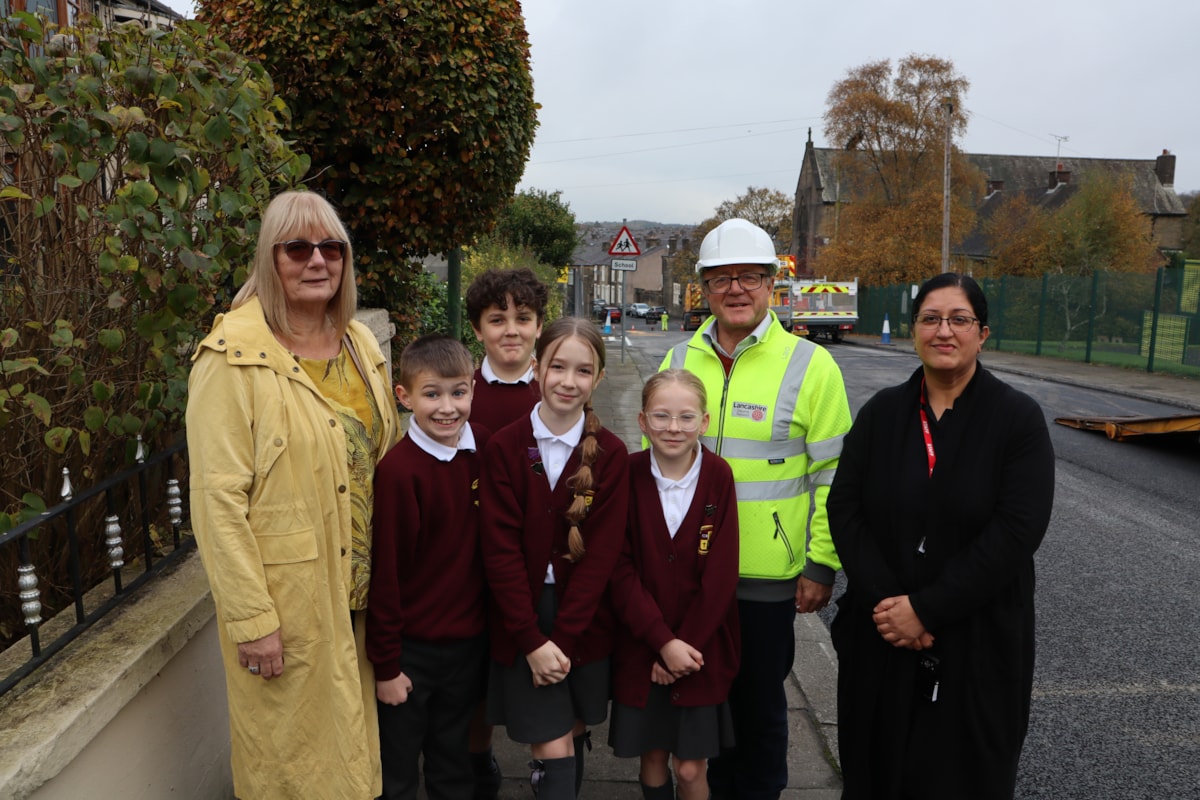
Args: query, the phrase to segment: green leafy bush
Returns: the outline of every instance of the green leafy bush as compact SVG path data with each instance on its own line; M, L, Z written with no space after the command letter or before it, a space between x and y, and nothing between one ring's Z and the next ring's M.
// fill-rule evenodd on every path
M64 465L82 486L131 461L138 433L150 444L179 435L186 398L187 363L193 345L244 278L261 210L272 194L297 182L310 163L283 139L291 115L265 71L209 37L204 26L188 22L168 33L131 24L108 29L87 16L75 28L51 29L42 18L22 13L0 22L0 148L4 165L0 194L0 453L0 532L55 501Z

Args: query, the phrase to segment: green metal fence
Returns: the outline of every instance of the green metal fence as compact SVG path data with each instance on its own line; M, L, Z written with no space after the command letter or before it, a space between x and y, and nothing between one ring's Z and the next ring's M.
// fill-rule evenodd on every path
M1182 267L1162 268L1153 274L1099 272L1081 277L1048 274L1038 278L1005 277L980 281L988 300L991 334L985 349L1031 353L1044 356L1200 377L1200 262L1190 260ZM880 336L887 318L891 337L908 338L915 285L894 285L883 287L861 287L859 300L860 322L855 332Z

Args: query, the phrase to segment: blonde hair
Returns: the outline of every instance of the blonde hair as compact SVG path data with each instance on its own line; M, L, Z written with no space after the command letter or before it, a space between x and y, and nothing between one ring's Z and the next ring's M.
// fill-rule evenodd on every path
M567 560L573 563L578 562L586 552L581 529L595 493L595 477L593 468L600 452L597 436L602 426L598 416L593 409L589 398L584 407L584 431L580 442L581 462L578 471L568 479L567 484L574 494L574 498L564 515L569 523ZM605 366L606 354L604 342L595 325L591 321L565 317L558 319L546 326L535 347L535 356L538 364L547 364L563 341L577 336L590 346L596 358L595 378L598 379Z
M352 247L347 230L332 205L320 195L306 191L286 191L275 197L263 213L256 250L249 277L231 303L234 310L255 297L259 298L268 325L274 330L289 336L293 333L289 323L286 296L275 266L275 245L314 231L323 233L323 238L339 239L346 242L341 279L336 294L328 304L328 314L340 338L345 332L357 309L357 296Z
M699 407L702 413L707 413L707 392L704 383L693 373L683 368L671 368L654 374L645 382L642 392L642 410L645 411L656 393L667 385L673 383L682 385L692 390L699 401Z

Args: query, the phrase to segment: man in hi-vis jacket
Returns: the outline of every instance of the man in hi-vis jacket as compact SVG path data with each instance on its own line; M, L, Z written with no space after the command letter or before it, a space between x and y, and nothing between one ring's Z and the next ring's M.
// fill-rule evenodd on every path
M712 422L702 442L731 464L737 487L740 534L740 574L737 594L742 638L741 666L729 697L735 727L736 747L709 761L709 780L713 798L776 799L787 784L787 704L783 685L792 665L795 643L794 614L818 611L830 602L834 574L841 567L829 534L825 502L851 418L841 372L826 350L785 330L769 307L778 262L769 235L744 219L730 219L715 228L702 241L696 270L712 315L690 339L669 351L660 368L681 367L697 374L706 385Z

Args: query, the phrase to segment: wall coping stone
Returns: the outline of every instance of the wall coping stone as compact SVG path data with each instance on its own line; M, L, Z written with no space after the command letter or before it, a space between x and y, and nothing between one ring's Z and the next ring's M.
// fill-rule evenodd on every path
M42 667L0 699L0 796L22 800L59 774L183 648L215 615L207 578L197 552L192 551L176 565L138 589L118 610L106 616Z

